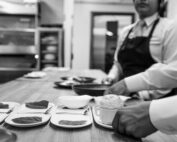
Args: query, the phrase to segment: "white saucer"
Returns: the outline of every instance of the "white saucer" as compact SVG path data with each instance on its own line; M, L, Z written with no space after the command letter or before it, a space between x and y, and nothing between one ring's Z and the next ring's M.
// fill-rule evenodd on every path
M89 119L91 118L85 115L65 114L54 114L56 115L52 115L51 119L51 123L55 125L56 126L57 126L65 128L79 128L91 125L92 123L91 119ZM73 124L59 124L61 123L58 123L62 121L66 121L75 123L79 122L78 123L82 121L86 121L82 124L74 125L75 124L71 125Z
M47 123L48 120L50 119L51 115L47 114L12 114L8 116L5 120L6 123L12 126L19 127L32 127L41 125ZM42 119L42 121L40 122L35 123L23 124L13 122L12 120L16 118L20 118L18 117L41 117Z

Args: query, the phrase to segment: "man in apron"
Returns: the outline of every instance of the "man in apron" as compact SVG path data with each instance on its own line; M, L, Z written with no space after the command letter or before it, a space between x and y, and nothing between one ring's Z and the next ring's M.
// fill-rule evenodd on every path
M174 95L174 89L177 85L177 27L174 21L170 20L166 18L161 18L159 15L159 10L164 1L162 0L133 0L135 8L139 16L139 20L133 24L123 29L119 39L119 44L116 50L115 55L115 62L105 81L111 82L112 81L119 81L111 86L104 94L132 95L136 93L136 95L138 94L140 98L147 99L155 99L160 98L166 96Z

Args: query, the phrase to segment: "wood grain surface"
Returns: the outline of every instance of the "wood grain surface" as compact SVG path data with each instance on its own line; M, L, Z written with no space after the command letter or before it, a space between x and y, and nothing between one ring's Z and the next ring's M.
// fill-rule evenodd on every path
M10 101L17 102L21 104L27 102L45 100L47 100L57 105L57 98L62 95L77 95L70 89L55 88L54 82L59 80L63 76L77 75L84 76L95 77L97 82L101 82L99 81L106 76L105 73L99 70L94 70L74 71L72 70L64 72L56 71L45 72L48 74L44 78L38 79L28 79L22 77L7 83L0 85L0 102L5 101ZM101 127L94 123L90 126L84 128L74 129L66 129L57 127L53 125L50 122L44 125L31 128L21 128L13 127L4 123L0 125L8 129L17 134L17 142L139 142L142 140L139 140L118 134L116 134L111 130ZM157 138L154 135L153 138Z

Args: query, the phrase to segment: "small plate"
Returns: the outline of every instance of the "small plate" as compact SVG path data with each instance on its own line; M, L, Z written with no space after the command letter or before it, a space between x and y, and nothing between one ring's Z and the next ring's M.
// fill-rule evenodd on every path
M85 115L77 113L74 110L73 114L71 111L73 110L70 110L70 112L64 113L53 114L51 118L51 123L56 126L64 128L80 128L85 127L91 125L93 121L92 116L91 110L89 108L89 111Z
M91 77L77 76L69 76L71 77L67 76L64 76L60 78L61 80L53 83L57 86L55 87L64 88L72 89L72 86L78 84L94 83L92 82L96 79Z
M22 114L27 113L46 113L49 109L53 107L55 105L53 103L49 103L48 106L48 108L44 109L34 109L26 107L26 106L27 105L23 104L18 108L17 113L24 113Z
M99 84L94 83L96 84L87 83L89 84L76 84L72 86L72 88L75 92L76 93L79 95L87 95L85 94L92 96L102 96L104 94L105 90L109 88L110 87L109 85Z
M45 74L47 73L39 71L36 71L29 73L23 76L26 78L33 78L31 79L35 78L34 79L38 78L42 78L47 75Z
M48 120L50 119L51 115L47 114L12 114L8 116L6 120L5 118L5 122L10 125L12 126L19 127L32 127L41 125L47 123ZM23 124L19 123L16 123L12 120L16 118L20 118L23 117L27 118L30 117L28 118L33 117L41 117L42 119L42 121L34 123Z
M19 105L18 103L14 102L1 102L1 103L10 105L8 106L10 107L6 109L0 108L0 113L8 113L14 109L15 107Z

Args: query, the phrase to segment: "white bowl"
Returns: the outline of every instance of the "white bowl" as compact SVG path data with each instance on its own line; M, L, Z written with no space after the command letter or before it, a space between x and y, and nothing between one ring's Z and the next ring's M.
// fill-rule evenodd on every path
M53 52L57 50L57 47L54 45L51 45L47 46L47 51L49 51Z
M55 58L56 58L54 54L45 54L44 57L45 60L55 60Z
M58 105L62 105L66 107L75 109L84 107L84 106L88 105L89 101L93 98L91 96L87 95L84 95L80 96L60 96L58 99Z

